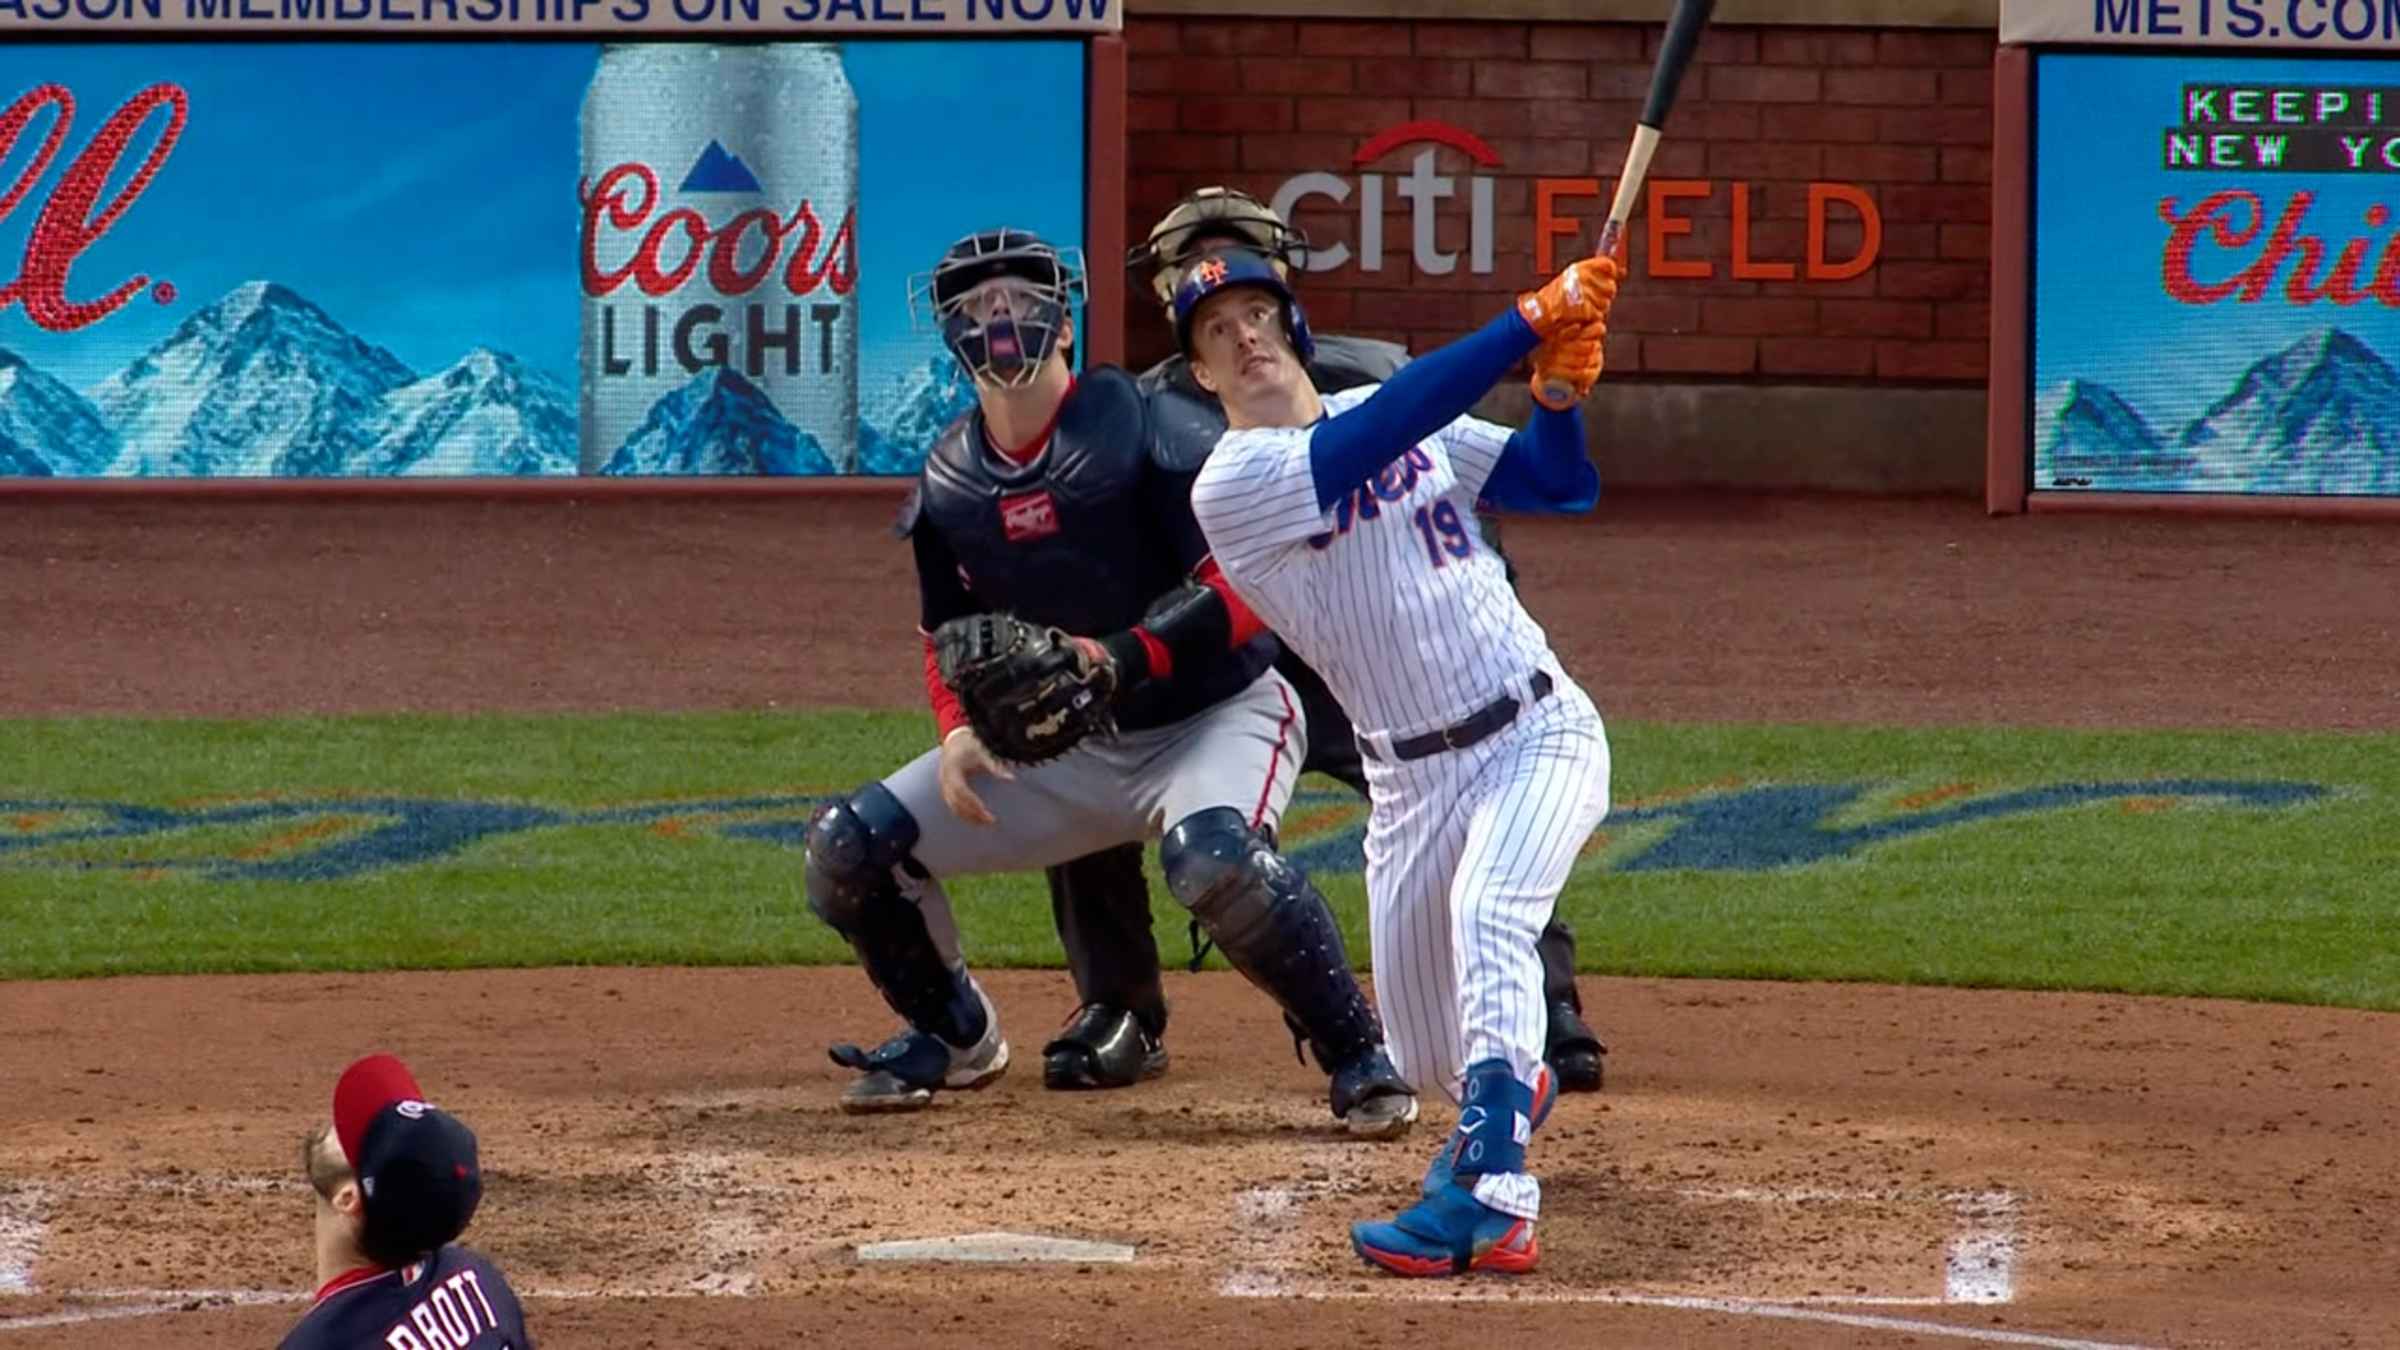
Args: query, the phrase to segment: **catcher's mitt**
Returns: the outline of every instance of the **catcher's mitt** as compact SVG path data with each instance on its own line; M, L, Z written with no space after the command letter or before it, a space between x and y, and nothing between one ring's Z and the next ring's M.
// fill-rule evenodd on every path
M958 698L978 738L997 758L1029 765L1058 757L1092 733L1113 731L1112 703L1116 688L1116 668L1096 644L1079 640L1056 628L1032 624L1006 614L979 614L946 622L934 633L938 675Z

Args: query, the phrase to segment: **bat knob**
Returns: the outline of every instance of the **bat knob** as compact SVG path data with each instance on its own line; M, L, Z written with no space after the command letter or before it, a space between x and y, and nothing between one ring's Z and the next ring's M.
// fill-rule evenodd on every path
M1536 380L1532 392L1536 402L1545 408L1557 412L1569 411L1579 403L1575 390L1569 383L1552 380Z

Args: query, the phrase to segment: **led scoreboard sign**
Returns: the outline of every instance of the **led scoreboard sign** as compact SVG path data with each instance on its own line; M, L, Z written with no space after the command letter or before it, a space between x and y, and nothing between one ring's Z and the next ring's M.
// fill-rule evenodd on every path
M2400 500L2400 84L2392 61L2357 57L2385 37L2364 4L2238 6L2281 14L2250 42L2226 27L2236 5L2217 3L2205 36L2186 2L2188 50L2162 46L2159 24L2122 31L2093 0L2005 0L1997 95L2004 118L1995 181L1995 312L1991 505L2003 511L2096 495ZM2008 108L2022 108L2029 126L2011 135Z

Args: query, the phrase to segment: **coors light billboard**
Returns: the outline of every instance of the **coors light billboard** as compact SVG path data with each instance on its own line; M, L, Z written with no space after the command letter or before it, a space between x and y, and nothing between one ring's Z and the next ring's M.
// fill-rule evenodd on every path
M906 474L973 397L935 335L912 330L905 281L963 233L1009 223L1079 246L1084 203L1083 47L1073 39L906 39L797 43L145 43L15 45L0 61L0 258L24 260L0 293L0 477L223 477Z

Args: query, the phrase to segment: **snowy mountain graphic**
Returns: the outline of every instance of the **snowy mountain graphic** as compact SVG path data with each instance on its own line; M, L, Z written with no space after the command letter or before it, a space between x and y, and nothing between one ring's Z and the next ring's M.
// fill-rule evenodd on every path
M793 426L758 387L729 367L711 367L655 402L642 423L600 470L603 475L692 474L777 475L834 473L832 460L813 436Z
M0 476L13 477L54 477L48 462L31 448L4 432L0 432Z
M0 477L214 477L563 476L578 473L580 456L574 392L508 353L477 346L444 370L422 375L388 351L352 333L316 304L282 284L254 279L195 313L127 366L80 393L5 348L0 350ZM607 474L835 474L835 464L819 440L791 424L757 386L731 370L711 369L661 398L600 470ZM942 432L975 406L974 389L947 353L894 352L879 367L899 370L861 397L859 474L913 476Z
M578 466L576 420L570 395L555 381L502 353L478 346L448 370L393 390L368 428L373 443L367 459L353 471L381 476L474 474L520 476L574 474Z
M2160 438L2136 409L2103 384L2072 379L2043 398L2037 406L2037 446L2055 481L2100 475L2176 476L2187 473L2195 462L2192 456L2165 451Z
M2170 438L2159 436L2126 400L2097 381L2069 380L2036 402L2036 459L2044 486L2092 486L2107 489L2172 489L2264 493L2400 494L2400 372L2350 333L2331 327L2318 330L2248 367L2231 389Z
M977 406L972 382L965 377L954 359L945 353L925 359L898 372L880 391L862 397L858 473L916 475L935 441L951 423Z
M197 313L125 368L80 395L10 352L0 351L0 476L254 476L521 475L574 473L575 433L570 398L556 382L501 352L478 348L447 370L422 379L390 353L355 336L311 302L280 284L253 280Z
M89 401L57 380L32 367L12 351L0 350L0 473L24 476L86 476L104 472L118 454L118 440Z
M752 171L739 157L729 153L716 139L711 139L680 185L679 190L685 192L732 192L761 193L763 189Z
M124 474L320 476L341 473L369 444L364 425L377 411L385 394L413 380L415 374L388 352L347 332L316 306L279 284L253 280L188 319L164 341L91 391L93 405L123 447L110 472Z
M2251 367L2230 393L2212 405L2183 432L2181 444L2203 450L2213 463L2241 472L2253 491L2385 493L2400 490L2400 375L2379 355L2342 329L2330 328L2312 334Z

